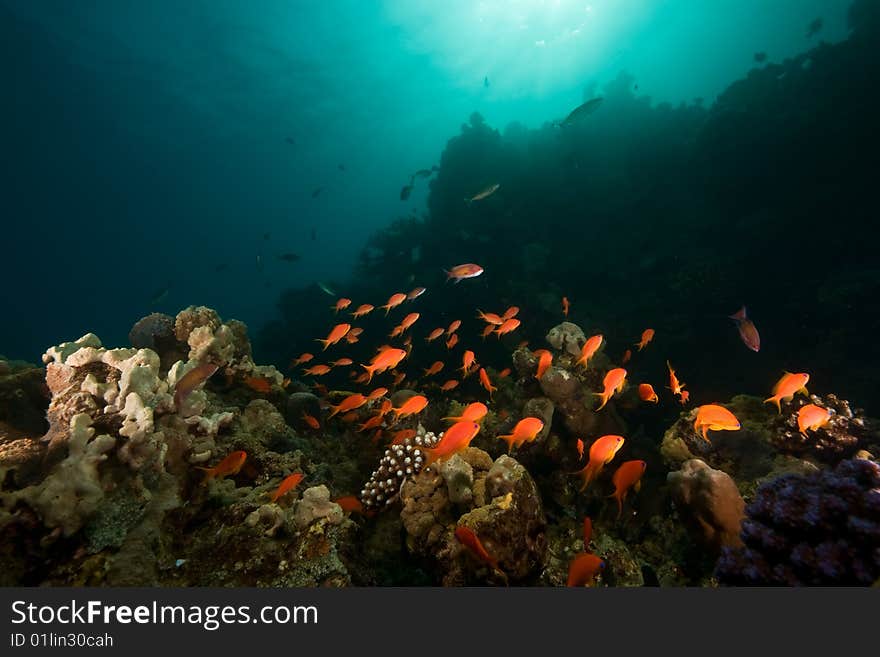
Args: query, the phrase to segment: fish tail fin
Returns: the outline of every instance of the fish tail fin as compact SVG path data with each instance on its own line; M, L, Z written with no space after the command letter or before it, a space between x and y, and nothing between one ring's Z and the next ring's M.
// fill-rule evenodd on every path
M733 314L728 316L729 318L734 320L739 321L743 320L747 318L746 311L746 307L743 305L740 310Z
M596 396L600 397L602 403L594 410L598 411L602 409L606 404L611 395L607 395L603 392L604 393L592 393Z
M372 377L375 370L376 369L372 366L361 364L362 367L367 371L368 375L367 383L371 382Z
M317 341L323 344L324 345L323 350L327 349L329 345L329 340L323 339L315 339L315 341Z
M777 406L779 415L780 413L781 415L781 408L780 399L777 395L772 397L764 400L764 404L769 402L773 403Z
M497 437L503 440L508 443L508 455L511 451L515 440L514 434L509 434L507 435L501 435Z
M572 474L581 478L582 482L579 492L583 492L595 476L595 466L592 462L588 462L584 468L573 473Z
M805 386L801 388L797 391L799 392L806 396L809 396L809 393L806 387L807 386Z

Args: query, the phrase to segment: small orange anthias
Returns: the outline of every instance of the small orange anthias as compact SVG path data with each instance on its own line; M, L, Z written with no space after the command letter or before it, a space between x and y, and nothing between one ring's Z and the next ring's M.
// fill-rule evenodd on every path
M806 386L809 380L809 374L805 373L790 373L786 372L775 385L773 389L773 396L763 401L773 403L777 406L779 414L781 411L781 401L790 401L798 391L806 396L809 395Z
M643 401L656 403L660 402L657 394L654 390L652 384L643 383L638 386L639 397Z
M814 431L824 426L830 421L831 413L828 409L812 404L807 404L799 409L797 417L799 432L805 435L808 430Z
M585 341L576 364L581 365L585 368L587 368L589 359L596 353L601 346L603 341L603 335L595 335Z
M671 384L667 387L672 391L673 395L683 395L683 390L686 384L679 381L676 375L675 371L672 367L669 361L667 359L667 366L669 371L670 383Z
M247 455L245 451L233 451L216 465L210 468L195 466L200 470L204 471L206 474L202 483L204 484L214 479L221 479L227 476L237 475L246 461Z
M552 353L545 349L538 349L533 354L539 358L538 362L537 371L535 377L540 380L552 364Z
M601 403L596 410L600 410L606 405L608 401L615 392L619 393L623 391L627 372L624 368L616 368L609 371L605 376L603 380L604 389L602 393L592 393L601 398Z
M471 552L478 559L489 566L503 576L506 582L506 575L499 567L497 559L491 556L473 530L465 526L461 525L455 528L454 534L456 539Z
M527 417L519 421L514 428L511 434L496 436L509 444L508 454L514 447L518 447L527 442L534 441L539 433L543 430L544 423L541 419L534 417Z
M465 408L460 416L441 418L444 420L455 422L467 421L478 422L483 419L488 412L488 409L485 404L478 402L474 402Z
M562 307L564 316L568 317L570 307L570 303L567 297L563 296L562 299Z
M705 441L710 442L706 433L708 429L715 431L725 430L732 431L740 430L741 424L732 412L722 406L715 404L699 406L694 424L694 430L700 434Z
M271 496L271 502L274 503L281 497L298 486L304 477L304 474L300 473L295 473L286 477L280 484L276 490Z
M640 341L633 346L638 346L638 351L641 351L647 344L651 342L655 334L654 329L648 328L643 331Z
M480 430L479 424L475 422L463 421L451 426L444 434L440 441L432 448L425 448L421 450L425 455L425 467L429 466L438 460L448 458L468 447L470 443Z
M491 400L492 396L492 393L497 390L497 387L493 386L490 379L488 374L485 369L481 367L479 371L479 376L480 382L483 388L487 390Z
M615 472L612 478L612 481L615 487L615 492L609 496L617 500L619 509L618 518L622 515L622 506L630 487L638 492L640 485L640 480L646 469L647 463L642 460L631 460L621 464Z
M567 586L572 587L576 587L589 586L605 566L604 560L591 553L586 552L576 555L570 565Z
M589 460L586 466L581 470L573 474L580 476L583 480L580 491L584 491L591 481L595 479L604 466L612 461L618 450L621 448L625 441L624 437L617 435L607 435L599 438L591 444L589 451Z
M351 329L351 325L347 323L341 323L332 328L326 339L316 339L316 341L320 342L324 345L323 350L326 350L330 345L338 343Z

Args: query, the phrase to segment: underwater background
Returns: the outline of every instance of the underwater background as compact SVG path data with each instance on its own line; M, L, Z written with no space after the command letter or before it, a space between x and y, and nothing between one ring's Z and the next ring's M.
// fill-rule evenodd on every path
M0 62L6 89L0 120L4 152L0 361L38 363L51 346L95 332L103 344L81 343L83 349L136 346L131 326L148 313L163 313L174 323L177 343L156 366L166 389L186 377L172 362L205 362L189 337L199 325L236 335L224 389L208 383L210 412L191 413L211 440L204 454L225 455L213 442L224 423L218 398L237 407L234 435L251 431L279 454L302 449L306 459L248 473L249 481L299 468L338 493L357 493L383 451L376 442L352 462L302 442L304 416L317 417L324 432L328 397L308 413L288 399L321 386L348 391L350 378L336 370L319 380L292 363L363 302L377 307L359 323L370 338L332 354L367 364L396 321L379 308L394 293L427 288L412 304L419 314L412 351L392 389L414 388L453 405L483 398L475 375L453 393L414 383L447 349L424 341L429 330L460 320L478 359L502 390L489 425L504 433L538 395L531 373L550 330L568 320L583 338L602 333L608 367L629 361L630 383L652 378L659 393L672 366L688 383L690 405L723 403L778 449L774 408L759 405L784 372L810 372L809 389L839 414L861 422L880 408L880 331L877 209L880 4L877 0L618 0L307 2L23 2L0 0ZM534 574L554 538L537 517L576 505L551 470L576 468L571 454L548 446L525 463L548 508L507 530L542 537L522 550L532 562L507 564L505 580L556 585L562 575ZM620 402L628 429L655 440L695 421L674 398L656 407ZM438 575L421 561L411 570L373 572L375 560L359 574L297 579L295 583L473 583L472 574ZM732 475L750 504L763 477L791 468L755 466L741 455L701 453L698 441L687 452ZM498 313L519 306L516 336L481 336L477 310ZM12 568L11 583L106 581L30 565ZM683 557L692 568L659 580L704 585L717 553ZM247 413L255 393L263 392L277 409L275 434ZM760 333L760 350L751 349L731 316L744 307ZM409 553L429 562L437 545L408 525ZM0 491L38 485L36 472L6 476L0 462ZM620 429L567 415L559 434L567 441L584 428ZM857 433L829 462L829 468L874 443ZM444 272L461 263L480 263L480 275L452 284ZM92 521L86 512L76 523L40 521L69 539ZM866 476L824 468L814 487ZM205 572L161 583L253 583L254 579L212 580ZM666 492L642 511L658 533ZM579 371L563 340L553 363L569 372ZM126 543L117 538L88 538L87 554ZM46 429L41 420L0 415L2 423ZM490 480L491 462L471 455L468 467ZM68 362L73 352L61 348L42 362L78 368ZM227 490L200 510L242 502ZM648 520L614 537L644 540ZM601 379L578 373L583 390L602 391ZM644 353L635 346L647 326L657 331ZM654 491L665 484L644 448ZM418 428L420 440L440 426L439 414ZM759 583L761 577L739 579L729 562L727 583ZM460 347L437 383L455 376ZM262 507L253 523L283 523ZM601 498L589 499L576 510L598 513ZM182 531L198 518L164 518ZM354 300L344 313L330 310L340 297ZM509 366L518 372L500 387L498 373ZM542 390L564 416L566 401ZM641 556L666 549L641 542ZM111 583L157 582L120 576ZM665 463L684 463L666 447ZM30 545L30 526L14 545ZM59 420L49 408L49 436Z

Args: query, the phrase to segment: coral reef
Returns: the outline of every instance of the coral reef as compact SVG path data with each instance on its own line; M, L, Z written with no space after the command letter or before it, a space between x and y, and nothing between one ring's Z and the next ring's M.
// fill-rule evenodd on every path
M693 459L683 463L680 470L668 474L667 479L672 497L679 515L687 525L696 539L706 545L718 551L723 546L736 546L741 544L739 537L745 504L734 481L727 473L710 468L706 463L698 459Z
M390 504L396 501L405 482L423 469L424 459L420 449L434 447L443 435L435 436L433 432L427 432L420 426L415 436L405 439L399 444L389 446L369 480L360 492L360 498L365 508L374 508Z
M546 551L544 532L546 524L540 495L534 482L523 466L504 454L494 461L482 450L470 446L458 456L458 463L425 469L405 484L401 490L402 509L401 516L407 537L406 544L411 553L437 563L444 586L481 582L506 583L525 582L536 576L543 567ZM473 531L498 565L497 569L487 568L453 537L456 526L465 526ZM462 493L470 483L470 493Z
M871 586L880 574L880 464L863 459L841 461L834 470L824 470L811 475L783 475L761 486L754 499L747 507L741 537L745 545L739 548L725 548L717 564L716 574L720 582L727 585L850 585Z

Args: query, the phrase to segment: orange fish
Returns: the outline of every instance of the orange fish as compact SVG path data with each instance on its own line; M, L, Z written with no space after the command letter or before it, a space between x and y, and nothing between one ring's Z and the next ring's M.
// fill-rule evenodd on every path
M771 402L776 404L781 414L781 406L780 401L790 401L798 391L807 396L809 395L806 385L809 380L809 374L805 373L790 373L786 372L780 380L775 385L773 389L773 396L765 400L764 403Z
M444 329L441 327L435 329L426 337L426 341L431 342L439 337L444 334Z
M680 393L680 397L679 401L681 405L685 405L688 402L689 398L689 391L685 390L684 390Z
M808 404L801 407L798 412L798 418L797 420L800 433L806 435L807 430L816 430L824 426L829 422L831 415L829 410L813 404Z
M303 412L303 421L307 424L313 429L320 429L322 424L313 417L307 413Z
M431 376L438 373L444 369L444 363L440 361L435 361L430 367L424 370L424 377Z
M495 325L494 325L490 323L485 326L481 334L482 339L484 339L495 330Z
M370 418L364 423L359 426L358 431L362 432L373 429L378 427L382 424L383 420L383 414L380 413Z
M746 315L746 307L742 306L738 312L728 317L735 321L742 341L750 349L756 352L760 351L760 336L753 322Z
M381 373L397 366L407 355L406 351L401 349L389 348L381 352L373 358L370 365L361 364L368 374L367 382L371 381L373 375L377 373Z
M412 338L412 337L410 334L403 342L403 344L411 348Z
M591 444L589 451L589 460L586 467L574 474L582 477L583 482L580 491L585 490L589 483L596 478L606 464L610 463L625 441L624 437L617 435L607 435L599 438Z
M410 313L403 319L400 325L404 331L411 327L420 317L420 313Z
M347 397L339 404L335 406L331 406L332 412L327 416L327 420L333 417L339 413L343 413L354 410L361 407L367 402L367 398L358 392Z
M404 429L398 431L393 434L392 445L397 445L402 443L406 440L415 437L418 432L414 429Z
M568 587L576 587L589 586L597 575L601 572L605 565L604 561L594 554L585 552L575 556L570 565L567 583Z
M466 350L463 355L463 364L461 368L457 368L461 371L464 378L468 376L470 368L475 362L475 356L474 352L470 350Z
M346 337L354 336L356 337L362 334L364 329L361 327L352 327L348 334L347 333Z
M291 382L291 380L289 377L285 377L282 382L282 388L287 388Z
M511 369L509 368L504 368L498 375L499 378L505 378L511 374Z
M494 325L499 325L503 324L504 320L502 317L494 313L484 313L482 310L478 309L478 313L477 318L481 319L489 324Z
M669 371L670 381L669 389L672 391L673 395L681 395L684 388L686 384L679 382L674 369L671 366L670 362L667 359L667 366Z
M324 375L330 372L331 368L328 366L323 364L319 364L303 370L304 375L319 376Z
M351 324L343 323L335 326L331 331L326 339L316 339L316 341L321 342L324 346L325 351L331 344L335 344L347 334L351 328Z
M400 385L406 377L406 373L404 372L398 372L397 374L396 372L393 380L393 384L395 387Z
M490 400L492 397L492 393L497 390L497 387L493 386L487 372L484 368L480 368L479 372L479 376L480 382L483 388L486 389L490 396Z
M545 349L539 349L534 352L534 355L538 356L539 360L536 373L535 378L540 380L552 364L552 353Z
M479 423L463 421L452 425L443 435L434 448L422 448L421 450L425 455L425 468L438 460L447 458L468 447L470 443L480 430Z
M243 378L245 385L258 392L267 393L271 391L271 384L267 379L256 377L247 376Z
M380 387L375 389L367 395L367 400L375 400L384 396L388 392L388 388Z
M570 307L570 303L567 297L563 296L562 299L562 307L564 315L564 316L568 317Z
M362 504L358 498L352 495L347 495L332 501L339 505L345 513L349 513L354 512L363 514L364 510Z
M727 409L722 406L713 404L699 406L694 424L694 430L702 435L703 439L710 443L706 433L708 428L714 431L723 430L739 430L741 426L737 418Z
M589 551L589 544L591 539L592 531L592 525L591 518L587 516L584 519L583 527L584 547L585 551Z
M516 306L510 306L502 315L502 320L508 320L516 316L519 312L520 308Z
M354 344L358 342L359 342L359 338L355 335L350 332L346 334L345 339L348 344Z
M494 570L499 570L497 560L489 554L475 533L468 527L461 525L455 528L454 534L456 539L481 561L487 564Z
M304 478L304 474L300 473L295 473L286 477L280 484L276 490L271 496L271 502L274 503L283 495L296 487L302 480Z
M481 266L473 263L467 263L452 267L450 270L444 270L447 275L447 281L452 278L457 285L461 280L476 277L482 274L484 270Z
M521 323L519 319L511 318L505 320L503 324L498 327L494 332L499 338L503 335L510 333L514 331L519 327Z
M358 318L364 316L368 314L374 310L374 306L370 304L361 304L355 311L351 313L354 318Z
M245 451L233 451L216 465L210 468L195 466L200 470L204 471L206 475L202 483L206 483L211 480L216 478L221 479L227 476L238 474L246 459L247 455Z
M191 369L178 380L175 386L174 393L174 399L175 405L179 408L181 404L196 388L202 384L218 370L218 366L212 363L201 363Z
M459 381L453 379L449 379L439 388L443 391L449 391L455 388L459 385Z
M367 372L363 372L355 377L353 379L355 383L362 384L366 384L370 378ZM354 372L351 373L354 375Z
M624 364L626 363L631 359L632 353L630 349L626 349L621 359L621 363Z
M304 353L297 358L291 361L290 370L301 364L308 362L312 360L314 356L310 353Z
M578 453L579 459L579 461L583 459L584 449L584 444L582 439L578 438L576 444L576 448Z
M604 389L602 393L593 393L594 395L599 396L602 401L597 409L597 411L603 408L614 393L618 393L622 392L625 385L625 379L628 372L622 368L616 368L609 371L605 376L603 380Z
M331 308L335 310L335 314L342 310L348 307L351 303L351 299L344 298L340 298Z
M412 301L414 300L426 292L426 288L422 287L416 287L407 294L407 300Z
M446 331L447 336L451 336L461 325L461 320L453 320L450 324Z
M581 350L579 358L575 363L581 365L585 368L587 368L589 359L596 353L601 346L603 341L603 336L599 334L593 336L586 340Z
M342 422L347 423L351 423L356 421L359 419L359 415L357 411L350 411L341 417Z
M312 386L316 393L321 396L325 396L328 394L328 390L326 386L322 384L318 383L313 383Z
M447 349L451 349L457 344L459 339L457 333L453 333L446 342Z
M352 359L348 358L342 358L330 363L333 367L348 366L353 364Z
M642 401L657 403L659 402L659 398L651 384L645 383L641 383L638 387L638 392L639 396Z
M509 447L508 454L514 446L518 448L526 442L534 441L539 433L543 430L544 423L541 419L533 417L527 417L519 421L514 428L511 434L497 436L498 438L508 442Z
M643 331L640 342L634 345L638 347L638 351L641 351L653 338L655 334L654 329L648 328Z
M422 411L428 406L428 399L422 395L416 395L406 400L400 408L392 408L391 410L395 415L395 421L397 421L404 417L420 413Z
M393 338L398 336L402 334L405 330L402 325L399 325L394 327L392 331L389 335L389 337Z
M406 299L406 294L400 293L394 293L388 300L387 304L380 306L386 310L386 316L388 315L391 309L398 306L403 303Z
M474 402L466 407L460 416L454 417L444 417L443 420L448 420L454 422L468 421L475 422L479 422L484 418L488 411L488 408L483 404L479 402Z
M646 469L646 462L642 460L631 460L621 464L615 472L612 478L612 481L615 487L615 492L609 496L617 500L619 508L618 519L622 514L622 505L628 491L632 486L637 493L640 487L640 480Z

